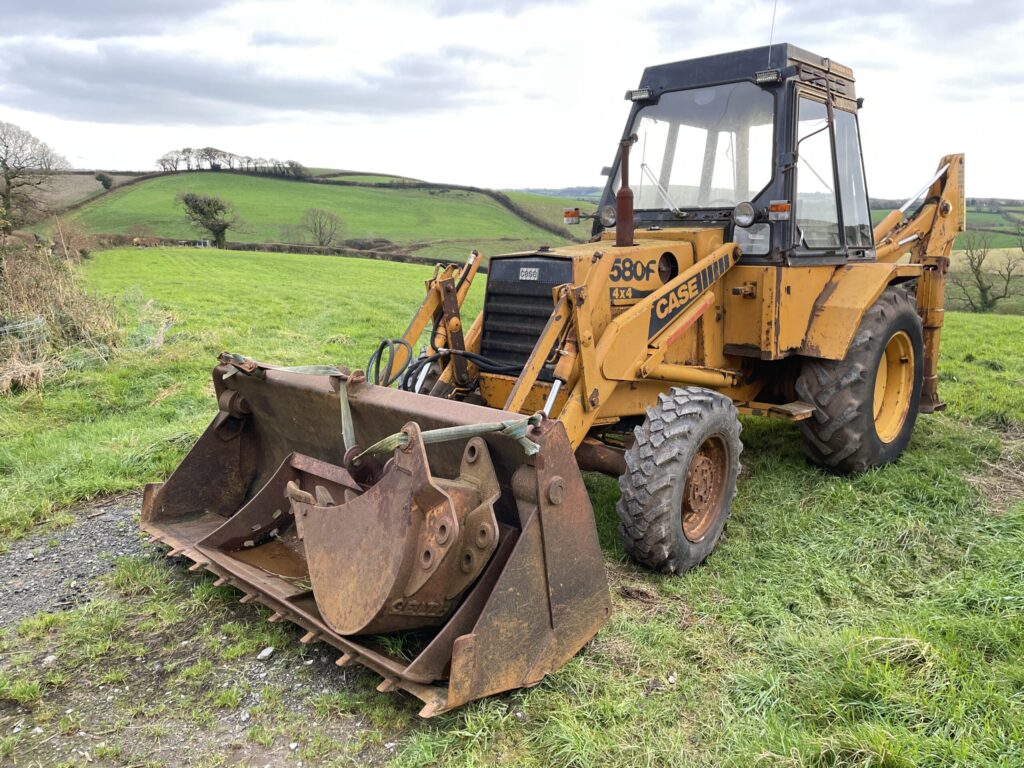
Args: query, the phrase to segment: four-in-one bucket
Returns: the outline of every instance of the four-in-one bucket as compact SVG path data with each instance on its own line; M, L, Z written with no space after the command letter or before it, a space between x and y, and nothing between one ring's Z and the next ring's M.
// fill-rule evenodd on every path
M556 421L536 419L528 426L518 414L381 387L336 370L325 373L279 369L224 354L213 374L220 412L168 482L146 487L142 516L143 529L170 547L170 555L184 555L245 593L243 601L257 600L274 610L270 621L287 619L307 629L303 642L323 641L342 651L337 663L358 662L384 676L381 691L400 686L423 700L422 716L430 716L493 693L537 683L572 657L606 621L610 612L607 585L590 502L564 428ZM390 436L397 447L382 454L365 454L362 449Z

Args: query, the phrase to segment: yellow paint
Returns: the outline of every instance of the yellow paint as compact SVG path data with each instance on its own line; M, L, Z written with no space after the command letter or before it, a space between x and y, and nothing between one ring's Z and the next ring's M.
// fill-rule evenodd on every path
M865 313L875 302L887 286L898 278L921 276L923 269L921 265L913 264L900 265L872 262L852 263L838 268L816 302L805 339L799 350L801 354L828 359L843 359Z

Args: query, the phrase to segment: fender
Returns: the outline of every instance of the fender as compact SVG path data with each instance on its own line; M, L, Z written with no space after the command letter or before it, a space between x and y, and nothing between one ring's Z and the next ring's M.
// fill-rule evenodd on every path
M874 262L866 262L846 265L837 269L814 305L803 344L798 353L810 357L839 360L844 358L864 315L889 285L901 283L921 276L926 268L920 264L897 264Z

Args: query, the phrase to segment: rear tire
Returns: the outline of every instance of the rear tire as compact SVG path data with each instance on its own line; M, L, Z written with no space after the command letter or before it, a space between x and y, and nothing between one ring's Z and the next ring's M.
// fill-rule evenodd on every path
M716 392L695 387L675 388L659 396L658 404L648 409L645 421L634 430L636 441L625 453L626 471L619 479L621 496L616 508L620 521L619 530L627 552L636 562L658 571L682 574L699 564L712 552L722 534L735 492L742 448L737 410L729 398Z
M918 412L923 378L923 336L921 320L908 293L900 288L887 288L865 315L844 360L806 359L795 386L800 399L815 406L814 415L800 423L805 453L811 462L831 471L846 474L858 473L895 461L909 445Z

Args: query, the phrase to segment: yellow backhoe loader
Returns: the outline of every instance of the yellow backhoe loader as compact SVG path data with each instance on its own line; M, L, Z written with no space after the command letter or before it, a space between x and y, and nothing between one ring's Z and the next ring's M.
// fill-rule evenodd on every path
M168 482L146 487L141 526L170 549L272 610L271 621L288 620L307 630L301 642L323 642L339 650L338 664L358 663L382 675L381 689L402 688L423 700L422 716L434 715L490 694L535 684L575 655L609 618L610 603L596 526L580 470L618 475L620 531L630 556L651 569L681 574L702 562L717 545L728 517L740 466L740 414L796 421L809 459L832 473L856 473L896 460L908 445L917 415L942 408L936 386L946 269L953 240L964 227L963 155L948 155L922 191L872 229L858 129L858 100L851 69L787 44L650 67L627 97L632 105L588 243L491 257L482 313L463 319L461 307L484 260L475 251L463 266L439 265L426 285L425 299L401 338L383 341L363 371L329 366L282 368L225 352L212 374L220 412Z

